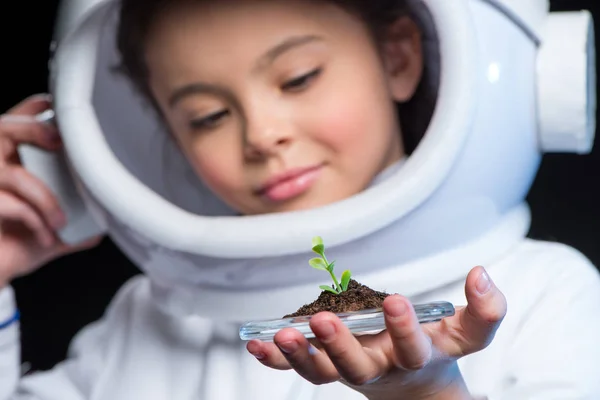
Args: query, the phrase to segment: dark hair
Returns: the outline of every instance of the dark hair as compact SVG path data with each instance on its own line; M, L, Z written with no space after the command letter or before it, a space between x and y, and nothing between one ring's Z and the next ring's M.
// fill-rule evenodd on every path
M117 35L117 46L121 60L118 70L126 75L131 81L137 90L158 110L148 85L149 74L144 55L144 48L147 37L157 16L173 5L176 0L120 0L119 21ZM405 150L410 154L418 144L426 130L434 110L437 94L423 79L419 85L414 96L410 101L397 105L402 128ZM379 39L387 27L401 16L410 13L406 0L326 0L339 6L360 17L371 30L375 40ZM198 0L178 0L182 1L200 1Z

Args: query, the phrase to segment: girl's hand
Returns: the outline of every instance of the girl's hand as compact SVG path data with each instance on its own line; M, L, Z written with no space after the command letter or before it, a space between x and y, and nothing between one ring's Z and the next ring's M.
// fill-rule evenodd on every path
M59 133L54 125L32 122L16 122L13 116L34 116L50 108L50 102L47 96L31 96L17 105L0 118L0 288L8 284L12 279L29 273L53 259L66 254L88 248L98 243L99 238L74 247L61 243L55 232L66 225L65 217L55 197L44 183L29 173L22 165L17 151L20 144L29 144L50 151L56 151L62 148Z
M459 358L481 350L488 346L505 315L507 307L505 297L493 283L482 266L470 271L466 281L467 307L458 308L454 316L435 323L419 324L413 307L407 299L399 295L389 296L383 306L387 330L375 335L354 336L334 314L325 312L317 314L311 319L310 326L316 337L312 344L298 331L290 328L282 330L275 335L274 343L248 342L247 349L265 365L275 369L293 369L304 378L317 385L341 380L345 384L362 393L369 399L471 399L456 363Z

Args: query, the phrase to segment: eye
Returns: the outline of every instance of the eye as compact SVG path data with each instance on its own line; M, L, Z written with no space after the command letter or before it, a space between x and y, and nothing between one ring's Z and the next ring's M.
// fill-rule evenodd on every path
M287 91L300 91L304 89L316 78L321 74L322 70L323 69L319 68L308 73L295 78L290 80L286 82L282 85L282 90Z
M190 121L190 125L191 129L196 130L200 130L209 129L217 127L220 122L227 116L229 115L229 110L223 110L208 115L204 117L200 118L196 118Z

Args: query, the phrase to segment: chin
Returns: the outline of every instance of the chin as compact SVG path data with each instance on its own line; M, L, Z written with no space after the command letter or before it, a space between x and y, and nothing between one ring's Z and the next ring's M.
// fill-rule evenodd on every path
M348 198L352 196L352 194L346 195L340 194L335 197L328 197L326 198L314 196L300 196L299 198L293 199L277 205L272 205L262 212L261 214L277 213L294 212L307 210L327 206Z

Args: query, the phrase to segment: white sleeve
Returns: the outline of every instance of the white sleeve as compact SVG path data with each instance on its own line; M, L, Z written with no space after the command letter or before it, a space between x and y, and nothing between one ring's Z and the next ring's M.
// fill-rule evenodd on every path
M69 353L67 359L48 371L34 373L22 377L20 371L20 345L19 324L15 323L5 328L0 330L0 400L85 400L89 398L93 385L97 380L104 362L103 357L105 346L107 342L105 333L109 332L107 319L105 318L84 328L76 335L69 348ZM6 287L0 291L0 322L10 319L16 310L14 294L12 287Z
M544 284L543 293L531 309L529 317L525 320L506 359L511 361L505 367L510 378L496 393L489 396L489 400L595 400L600 399L600 382L598 364L600 357L600 275L587 259L575 251L571 251L566 257L561 257L553 262L558 264L562 272L555 277L549 285ZM513 304L508 306L517 308L520 304ZM541 276L538 282L546 280Z
M0 330L0 400L11 399L18 384L20 373L20 345L19 324L16 322ZM14 315L16 308L14 293L12 287L8 286L0 290L0 322L8 321Z

